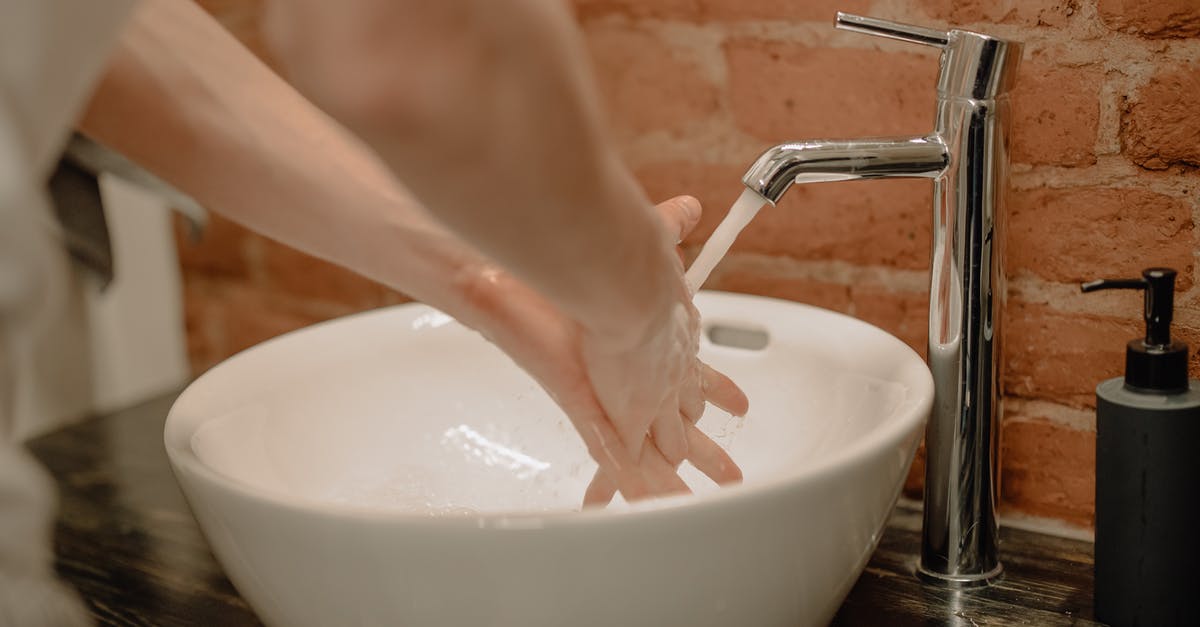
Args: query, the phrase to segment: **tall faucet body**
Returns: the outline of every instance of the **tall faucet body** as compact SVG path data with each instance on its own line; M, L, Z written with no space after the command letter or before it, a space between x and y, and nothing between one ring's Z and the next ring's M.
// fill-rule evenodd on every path
M999 322L1005 291L1004 265L1005 225L1004 199L1008 166L1006 130L1009 116L1008 95L1021 53L1019 44L968 31L939 31L839 13L838 28L940 47L941 53L934 132L924 136L849 140L819 140L781 144L766 151L748 171L742 181L774 205L792 184L875 178L915 177L932 179L934 187L928 360L935 382L935 404L926 432L926 465L922 543L918 573L926 580L954 587L969 587L993 583L1003 571L997 553L995 503L997 484Z

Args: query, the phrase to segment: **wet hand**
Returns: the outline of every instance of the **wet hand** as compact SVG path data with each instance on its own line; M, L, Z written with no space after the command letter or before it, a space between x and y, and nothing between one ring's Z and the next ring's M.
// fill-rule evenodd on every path
M741 480L740 470L724 451L695 427L706 400L736 414L745 414L748 403L744 394L727 378L701 364L695 357L699 318L686 295L680 263L680 298L686 315L682 325L649 340L652 345L668 347L676 363L662 373L648 372L655 384L644 390L628 394L620 386L641 382L628 376L635 368L621 368L619 358L632 356L591 344L583 328L534 291L501 270L489 266L473 272L463 288L482 322L476 327L536 379L564 411L581 436L604 478L589 490L588 503L607 502L618 488L628 500L689 491L674 469L685 458L719 484ZM677 198L659 205L658 210L666 228L681 239L699 222L699 210L691 211L694 199ZM653 407L653 411L634 415L635 420L614 420L610 408L621 411L629 407ZM646 372L657 357L643 354L635 355L637 371ZM595 378L606 389L598 393ZM608 397L610 405L602 403L601 396Z
M716 482L723 484L741 480L740 469L719 446L695 427L708 402L736 415L745 415L749 401L732 380L703 363L697 358L700 318L683 279L682 253L680 253L680 288L674 320L670 321L663 332L675 334L658 339L657 351L648 348L640 364L637 356L624 362L652 369L650 355L657 359L660 370L657 376L647 376L647 370L630 369L619 370L621 363L600 363L598 370L603 378L596 387L603 400L604 389L616 389L615 402L603 404L610 414L625 419L618 429L624 442L637 442L632 451L637 455L643 455L642 443L653 448L647 455L656 467L662 461L669 463L673 472L685 458ZM700 205L693 197L676 197L657 206L664 225L680 242L694 229L700 219ZM619 484L600 467L585 496L585 505L603 505L610 501ZM631 420L641 416L641 421Z

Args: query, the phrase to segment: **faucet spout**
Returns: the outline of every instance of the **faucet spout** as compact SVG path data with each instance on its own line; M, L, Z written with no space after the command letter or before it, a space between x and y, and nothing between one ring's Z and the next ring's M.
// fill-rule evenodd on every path
M743 176L743 183L774 205L793 183L803 183L898 177L934 179L942 175L949 166L951 158L949 149L937 135L926 136L845 140L815 140L780 144L765 151Z

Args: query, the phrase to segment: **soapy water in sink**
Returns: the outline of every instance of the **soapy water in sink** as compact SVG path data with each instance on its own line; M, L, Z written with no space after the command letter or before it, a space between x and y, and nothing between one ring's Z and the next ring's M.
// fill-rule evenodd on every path
M550 467L549 463L530 456L512 447L493 441L466 424L462 424L444 432L441 443L443 447L460 450L469 458L476 460L485 465L509 470L518 479L531 479Z
M399 460L386 466L366 465L341 478L323 497L329 501L374 510L406 513L432 517L469 517L489 512L516 511L529 513L579 510L583 489L596 467L580 445L579 456L562 455L541 459L535 446L521 440L520 427L511 433L495 425L473 426L463 423L425 436L422 448L433 453L418 463L407 463ZM712 439L728 451L744 424L744 420L710 406L703 420ZM688 483L700 493L716 490L715 486L686 463L680 469ZM626 506L619 494L610 508L620 509ZM552 441L542 440L542 446L551 445Z
M747 187L732 206L727 215L714 231L686 273L686 280L693 294L700 289L718 263L727 253L735 239L767 202L763 197Z
M737 434L741 431L745 424L746 416L738 416L725 412L721 412L725 419L722 422L721 426L709 434L710 438L728 452L732 447Z
M594 469L581 443L577 454L559 440L546 437L545 428L571 429L565 417L535 413L528 427L542 435L530 441L525 424L507 428L487 421L449 422L453 426L423 434L419 445L394 461L366 463L344 476L324 496L328 500L358 507L431 516L467 516L499 511L543 512L575 509L586 481ZM462 414L461 421L475 413L456 401L453 412ZM539 446L545 450L549 457L542 459L537 453ZM496 411L503 411L504 402L496 401ZM542 421L549 417L555 424L549 426Z
M392 468L382 476L376 476L369 480L345 481L334 491L327 495L329 501L374 509L420 514L432 517L461 516L473 516L479 513L476 509L438 502L436 488L439 478L427 468L413 465L401 464Z

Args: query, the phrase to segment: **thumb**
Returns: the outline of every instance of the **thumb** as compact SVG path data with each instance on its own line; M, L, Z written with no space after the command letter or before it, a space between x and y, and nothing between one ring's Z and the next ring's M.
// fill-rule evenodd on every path
M700 202L695 197L683 195L672 198L657 205L657 209L664 226L669 234L675 237L677 241L681 241L699 224L702 212Z

